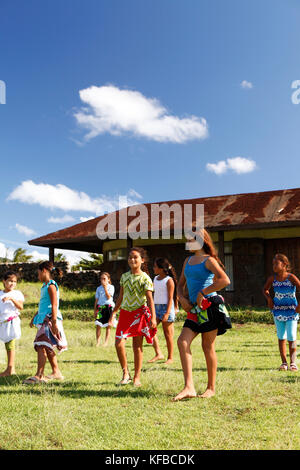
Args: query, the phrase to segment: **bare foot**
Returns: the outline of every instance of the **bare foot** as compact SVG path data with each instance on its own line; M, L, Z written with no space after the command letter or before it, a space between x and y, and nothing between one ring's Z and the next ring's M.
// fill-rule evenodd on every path
M5 377L9 376L16 375L16 374L15 370L10 370L6 369L3 373L0 374L0 377Z
M172 364L173 363L173 359L167 359L167 361L165 361L165 364Z
M98 343L96 343L96 347L99 347L100 346L100 342Z
M214 391L210 389L206 389L206 390L203 394L199 395L197 395L201 398L210 398L215 395L215 391Z
M134 387L141 387L142 385L140 381L138 380L139 381L134 381L133 384Z
M107 347L108 345L109 344L105 342L103 345L103 347Z
M185 387L179 394L172 399L173 402L179 401L185 399L195 398L197 396L196 392L194 388L189 388Z
M46 378L46 379L51 380L64 380L64 377L60 374L49 374L51 375L47 375Z
M165 359L164 358L164 356L162 355L158 355L153 358L149 360L148 359L148 363L153 363L159 360Z

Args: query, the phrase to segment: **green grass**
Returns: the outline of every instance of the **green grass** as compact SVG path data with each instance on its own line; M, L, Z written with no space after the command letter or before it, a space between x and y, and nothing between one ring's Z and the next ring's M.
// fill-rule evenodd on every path
M7 449L193 449L300 449L300 374L291 372L280 372L276 369L280 363L274 326L250 323L235 326L224 335L217 338L218 370L216 396L209 400L197 399L175 403L170 400L182 387L183 380L179 357L176 349L174 363L168 367L163 364L147 364L147 360L153 356L153 348L145 343L142 379L143 388L135 389L130 385L121 388L114 385L122 378L113 343L114 329L108 348L95 348L95 332L93 323L74 320L65 320L64 325L70 348L59 357L59 363L65 378L64 382L33 386L22 385L24 378L36 372L36 354L32 346L35 330L28 328L28 320L24 318L22 322L22 338L17 344L16 376L12 378L0 378L0 449ZM193 342L194 377L197 391L204 391L206 383L206 371L200 336ZM133 356L130 339L126 347L131 371L133 368ZM0 354L1 367L5 368L5 350L1 343ZM179 335L182 324L178 322L175 328L175 339ZM159 337L162 348L166 350L160 327ZM51 372L48 365L45 372Z

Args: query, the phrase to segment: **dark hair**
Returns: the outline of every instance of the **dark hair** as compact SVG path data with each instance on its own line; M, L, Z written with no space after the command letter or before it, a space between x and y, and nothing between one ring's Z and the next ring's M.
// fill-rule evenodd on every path
M111 282L111 277L109 273L107 272L101 272L99 277L100 277L101 280L102 275L106 275L109 281L110 284Z
M217 254L217 251L211 238L207 230L203 229L202 235L203 243L203 248L204 252L214 258L222 268L225 272L225 267L219 258Z
M3 275L3 279L4 281L8 280L9 277L14 276L15 276L18 281L18 276L16 272L12 271L8 271Z
M60 279L63 275L63 271L59 268L54 266L52 262L48 261L43 261L45 262L41 262L38 266L38 270L43 271L44 269L48 271L49 271L51 277L54 275L52 274L57 274Z
M275 253L274 260L275 258L282 262L286 265L286 269L288 272L291 268L290 262L287 256L281 253L277 253L276 255Z
M154 262L157 266L159 268L164 270L164 273L172 278L174 282L174 293L173 298L174 296L174 302L178 301L177 300L177 278L175 270L171 264L169 262L167 258L157 257Z
M146 250L145 250L141 247L132 247L129 252L129 255L134 251L138 252L144 261L141 267L142 271L146 272L146 274L150 275L148 267L148 256Z

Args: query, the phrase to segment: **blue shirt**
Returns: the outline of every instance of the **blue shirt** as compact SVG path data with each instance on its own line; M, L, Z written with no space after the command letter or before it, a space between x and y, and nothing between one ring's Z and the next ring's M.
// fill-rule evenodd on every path
M273 314L276 319L280 321L295 320L299 320L299 315L295 311L297 305L296 292L296 288L289 278L289 276L283 281L278 281L274 275L273 285L274 293L273 303L274 305L273 310Z
M184 273L186 279L189 296L191 303L196 303L198 294L200 291L209 286L213 283L214 274L206 268L205 264L208 258L201 263L193 265L189 264L191 257L187 261L185 268ZM216 291L205 296L210 297L216 295Z
M59 289L57 284L54 280L50 280L47 284L43 283L41 290L41 295L39 304L38 313L34 318L33 323L34 325L41 324L42 324L46 316L47 315L51 317L52 313L52 306L48 290L48 288L51 284L55 285L57 292L57 319L62 320L62 316L60 311L59 308Z
M99 286L96 291L95 297L97 300L97 304L101 306L104 305L109 305L113 307L115 306L114 302L113 301L113 297L115 289L113 285L112 284L108 284L107 288L108 292L111 296L109 299L107 299L104 288L102 285Z

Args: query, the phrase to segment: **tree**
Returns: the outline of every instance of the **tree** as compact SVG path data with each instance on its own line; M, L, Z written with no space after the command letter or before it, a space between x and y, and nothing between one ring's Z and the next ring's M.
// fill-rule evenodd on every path
M100 266L103 262L103 255L101 254L96 254L92 253L89 255L91 259L86 259L81 257L81 259L78 264L74 265L72 268L73 271L78 270L80 267L84 270L99 269Z
M23 263L28 262L32 260L32 256L26 254L26 250L21 248L17 248L14 252L12 261L15 263Z
M54 261L57 262L62 262L67 261L66 256L62 253L57 253L55 256Z

